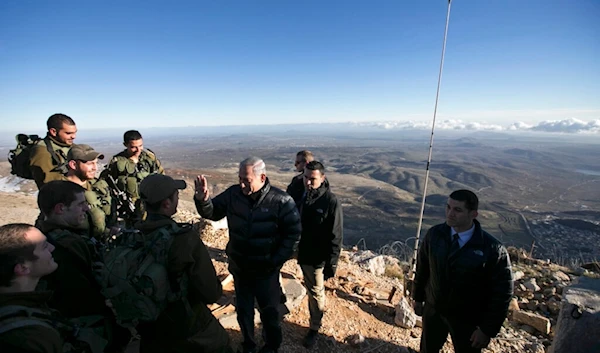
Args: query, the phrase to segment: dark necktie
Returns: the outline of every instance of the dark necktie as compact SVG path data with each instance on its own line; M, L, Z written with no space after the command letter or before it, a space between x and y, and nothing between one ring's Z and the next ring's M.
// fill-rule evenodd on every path
M455 254L456 252L460 250L459 240L459 236L458 234L454 234L453 237L449 252L449 256L451 256Z

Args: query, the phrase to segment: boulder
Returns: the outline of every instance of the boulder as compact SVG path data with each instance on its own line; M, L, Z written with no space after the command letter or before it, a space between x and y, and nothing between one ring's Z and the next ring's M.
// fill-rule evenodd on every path
M569 287L565 288L560 310L556 326L554 330L555 334L549 353L583 353L600 352L600 279L585 277L580 277Z
M513 320L519 323L530 326L534 328L543 334L549 334L551 325L549 319L537 314L527 312L523 311L513 312Z
M395 324L403 328L409 329L413 328L416 324L417 320L417 316L414 312L413 308L405 297L402 297L400 301L396 306L395 311Z

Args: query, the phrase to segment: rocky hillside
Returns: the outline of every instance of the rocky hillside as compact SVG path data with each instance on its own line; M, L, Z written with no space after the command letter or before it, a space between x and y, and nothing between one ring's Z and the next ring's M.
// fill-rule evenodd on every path
M323 335L315 351L324 352L418 352L421 331L420 322L409 307L407 298L403 298L403 279L409 266L392 256L351 248L343 251L336 278L328 281L326 285L327 311L324 318ZM512 260L515 283L515 295L511 303L509 315L498 337L493 340L485 352L510 353L545 353L552 342L563 289L579 275L594 276L592 272L582 269L576 271L544 261L530 258L525 251L510 247L509 252ZM227 230L222 223L216 227L209 221L202 220L190 210L183 210L176 216L183 221L195 223L203 240L211 248L214 264L223 278L227 277L225 246L228 239ZM308 328L309 320L306 297L299 299L284 320L285 337L281 352L307 352L301 345L302 338ZM284 281L289 279L302 283L302 272L292 259L283 267ZM240 342L239 329L236 323L229 328L236 344ZM449 339L444 348L444 352L454 352ZM227 304L232 300L223 300Z
M324 318L323 335L314 351L325 352L418 352L421 331L419 320L409 308L407 300L402 298L404 277L408 266L393 256L378 254L349 247L343 251L336 278L326 282L327 311ZM554 337L556 321L564 288L579 276L596 276L596 274L583 269L574 270L544 261L530 258L525 251L511 248L509 252L512 260L515 282L515 295L508 318L498 337L493 340L485 352L528 353L546 353ZM181 221L194 223L199 235L210 249L214 265L224 282L224 298L211 308L228 329L236 345L240 344L241 336L233 315L233 288L227 273L227 257L224 251L228 236L225 222L214 223L200 219L186 194L180 204L180 212L175 216ZM305 293L301 291L302 274L296 263L291 259L282 270L286 290L290 288L298 293L288 293L288 312L284 319L284 340L281 352L307 352L300 342L308 328L309 317ZM14 190L10 192L0 192L0 224L15 222L33 223L38 213L34 195L24 190ZM454 352L449 340L444 348L444 352ZM129 352L136 352L135 341Z

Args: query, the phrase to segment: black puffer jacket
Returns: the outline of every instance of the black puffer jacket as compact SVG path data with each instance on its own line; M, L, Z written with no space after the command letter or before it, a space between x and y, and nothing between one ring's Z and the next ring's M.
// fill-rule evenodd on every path
M303 174L299 174L299 175L294 176L290 183L287 187L286 192L293 198L294 202L298 205L300 202L302 198L305 191L304 181L303 178Z
M281 190L271 186L267 178L263 188L259 191L260 195L256 201L250 197L243 194L239 185L232 186L214 198L205 202L195 199L197 210L202 217L212 220L219 220L227 216L230 238L226 251L230 259L230 271L236 273L259 274L267 274L281 267L293 254L297 247L301 232L301 226L299 213L294 202L290 196Z
M341 205L334 194L330 191L329 182L326 180L318 189L308 192L306 198L299 206L301 208L302 234L299 246L298 263L304 265L310 265L316 267L332 267L335 271L340 253L343 239L343 214Z
M499 241L482 229L480 223L475 219L475 229L472 237L454 256L448 257L451 244L451 228L444 223L431 228L420 246L417 261L417 269L413 287L413 297L415 301L430 305L442 315L463 317L481 328L484 333L491 337L496 336L507 314L509 303L513 293L513 284L510 260L506 250Z

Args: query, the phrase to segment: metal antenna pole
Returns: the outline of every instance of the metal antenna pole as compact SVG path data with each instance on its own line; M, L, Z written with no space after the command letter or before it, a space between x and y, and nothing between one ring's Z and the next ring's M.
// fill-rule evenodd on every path
M416 269L416 262L423 217L425 205L431 160L432 156L434 131L436 119L439 96L442 77L445 54L448 31L451 5L452 0L448 0L448 4L446 21L444 35L442 52L439 71L436 95L432 126L429 148L424 187L421 205L420 215L416 235L415 243L409 277L410 281L414 280L414 277Z

